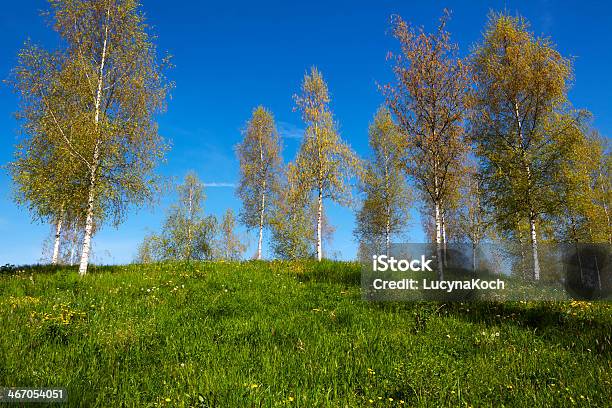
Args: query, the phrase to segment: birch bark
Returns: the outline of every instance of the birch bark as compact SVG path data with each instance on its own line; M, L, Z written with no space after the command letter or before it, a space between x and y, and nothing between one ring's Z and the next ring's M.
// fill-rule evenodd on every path
M265 198L265 192L266 184L264 180L263 186L263 190L261 200L260 216L259 229L258 250L257 251L257 259L260 260L262 259L262 250L263 232L264 220Z
M56 223L56 227L54 241L54 246L52 258L52 263L53 265L57 265L59 257L60 242L61 238L61 234L63 219L63 213L60 213L60 217L58 219Z
M323 198L322 187L319 187L318 194L318 199L317 222L317 237L316 241L317 249L317 260L320 261L322 260L322 220L323 202Z
M447 242L446 229L446 225L444 211L441 211L441 221L442 235L443 255L443 262L446 267L447 264Z
M534 263L533 267L534 279L539 281L540 277L540 269L538 251L538 245L537 238L536 225L535 214L532 212L530 215L530 229L532 249L533 263Z
M442 255L442 245L441 222L441 218L440 205L437 201L434 206L435 208L435 217L436 239L436 246L438 270L438 279L443 281L444 277L444 269Z
M83 242L83 246L79 269L79 275L83 276L87 273L91 244L91 240L93 229L93 221L95 198L95 191L97 187L97 174L100 158L100 139L97 140L94 150L93 159L90 168L90 182L88 196L88 201L86 217L85 232ZM103 44L101 55L98 82L95 101L95 111L94 122L97 134L99 134L100 107L102 95L104 76L104 71L107 53L109 24L110 22L110 4L108 4Z

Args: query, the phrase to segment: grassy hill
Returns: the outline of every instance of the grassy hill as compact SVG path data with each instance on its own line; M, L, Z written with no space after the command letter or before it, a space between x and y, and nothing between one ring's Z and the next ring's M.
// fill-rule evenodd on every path
M65 387L69 392L69 406L268 407L511 406L606 406L612 399L612 305L604 303L568 302L546 303L372 303L361 300L359 284L360 265L351 263L221 262L215 263L139 265L95 268L83 279L70 269L27 268L0 272L0 386Z

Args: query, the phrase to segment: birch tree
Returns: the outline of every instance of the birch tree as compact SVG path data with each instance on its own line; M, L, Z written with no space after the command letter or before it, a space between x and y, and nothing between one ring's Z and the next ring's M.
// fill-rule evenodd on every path
M348 204L351 196L348 180L360 172L361 167L359 159L351 149L340 137L329 106L330 98L327 85L317 67L312 67L310 73L306 73L303 80L300 94L294 96L297 108L301 111L303 120L306 125L304 140L297 154L295 164L298 188L305 192L313 192L316 196L316 260L321 261L323 251L322 247L324 199L328 198L341 204Z
M591 219L595 221L592 230L594 231L599 229L599 238L592 233L595 242L606 242L612 245L612 223L610 211L610 206L612 203L612 153L610 148L609 139L603 137L596 132L592 136L591 143L596 152L600 153L594 157L599 156L594 170L591 177L592 181L591 185L594 197L594 212Z
M568 129L575 141L571 150L565 155L565 159L561 164L558 171L553 174L554 179L555 203L556 212L548 216L556 226L555 231L557 239L562 242L587 243L610 243L610 221L606 215L610 193L610 178L605 182L606 167L605 163L607 155L605 141L594 130L578 126L573 126Z
M251 118L247 124L243 141L236 147L240 168L240 181L236 192L242 201L242 210L240 214L240 221L249 228L258 228L258 242L256 259L262 259L263 229L270 224L269 211L269 204L272 195L278 192L279 180L282 163L280 142L272 114L260 105L254 110Z
M219 226L219 234L217 242L217 258L225 260L235 261L240 260L246 248L246 247L241 241L240 237L236 232L236 218L232 209L227 209L223 216L223 217Z
M19 76L33 78L21 92L40 99L46 117L51 118L55 125L55 131L47 134L48 138L84 170L77 179L85 181L86 197L83 205L85 213L83 242L79 272L82 276L87 272L92 236L96 227L111 217L115 225L122 221L129 205L139 206L151 200L157 189L153 170L166 148L154 122L155 114L163 109L166 94L170 87L163 74L163 63L158 63L154 44L138 2L133 0L50 0L53 29L61 36L63 48L57 54L57 68L50 86L30 74L29 66L20 66L17 70ZM69 119L65 123L59 120L58 105L62 108ZM63 104L51 104L55 100L61 100Z
M538 252L538 226L542 221L542 215L551 213L553 200L552 177L571 148L571 138L567 139L567 129L578 115L568 110L567 91L572 74L571 62L559 54L548 39L536 38L528 30L528 23L522 17L513 17L503 14L492 14L487 25L482 43L474 50L473 64L476 81L476 90L474 97L473 135L482 164L483 185L488 205L492 207L498 224L504 230L508 230L524 220L528 223L531 254L532 277L536 280L540 279L540 264Z
M366 195L357 214L357 226L354 234L360 242L366 242L378 248L381 242L386 254L389 255L392 235L400 233L406 228L410 217L409 211L411 203L411 198L407 184L401 170L398 146L402 135L394 122L388 109L380 108L375 115L373 123L369 126L369 142L373 155L366 165L364 177L361 188Z
M318 203L313 199L312 195L299 188L298 178L299 174L294 163L289 163L277 195L274 196L273 209L273 214L271 218L272 248L275 255L282 259L292 260L313 258L316 254L316 240ZM333 231L323 211L321 218L321 239L325 245L330 242Z
M470 83L468 66L457 55L457 46L451 43L449 34L445 29L449 14L445 12L435 33L427 35L422 28L416 29L396 15L392 19L393 36L400 42L401 52L397 54L389 53L388 58L394 62L395 83L383 86L382 90L390 110L393 114L404 136L403 143L403 165L408 176L412 178L418 190L422 192L434 211L435 235L438 263L438 277L443 280L444 274L442 260L443 230L443 206L453 187L452 176L456 171L454 167L461 163L466 151L463 126L465 107L465 98Z
M177 187L178 201L171 209L164 226L162 242L166 259L173 259L184 260L188 262L194 259L201 260L210 258L212 249L211 245L215 228L215 222L213 217L204 216L203 205L206 197L202 183L194 172L189 172L186 176L183 184Z
M283 181L279 190L279 194L275 196L273 214L270 221L271 231L272 235L271 240L272 249L276 257L289 260L304 259L312 257L314 252L312 251L315 234L311 224L312 219L308 210L307 199L297 188L295 183L290 181ZM293 164L289 164L290 168Z
M164 260L164 253L162 252L164 247L160 236L155 234L149 234L144 237L142 243L138 247L136 256L135 260L139 263L146 264L157 262Z
M176 188L177 194L177 202L170 207L160 234L150 234L146 236L139 248L138 255L139 261L146 263L154 261L173 260L190 262L192 260L205 260L213 258L214 238L216 227L216 219L212 216L205 216L203 208L206 197L203 184L194 172L189 172L185 177L184 182Z

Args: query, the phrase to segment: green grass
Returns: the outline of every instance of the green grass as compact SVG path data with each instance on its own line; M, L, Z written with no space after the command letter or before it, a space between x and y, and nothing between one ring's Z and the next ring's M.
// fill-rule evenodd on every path
M325 262L321 263L248 262L244 263L216 263L140 265L94 268L88 276L79 279L74 269L37 268L0 272L0 386L67 387L70 406L196 406L243 407L478 406L554 406L606 406L612 399L612 305L605 303L568 302L546 303L372 303L361 300L358 264Z

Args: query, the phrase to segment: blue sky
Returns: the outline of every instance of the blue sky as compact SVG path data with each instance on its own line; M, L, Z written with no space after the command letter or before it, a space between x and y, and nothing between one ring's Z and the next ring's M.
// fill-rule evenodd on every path
M205 211L220 216L229 206L237 212L241 206L231 186L237 182L238 170L233 148L241 140L241 130L255 105L263 104L274 112L283 140L285 161L292 160L299 144L303 126L298 113L293 111L292 95L297 92L304 73L312 64L319 67L328 83L332 98L332 107L343 137L362 157L368 154L367 129L373 114L383 100L375 85L390 80L390 65L385 61L386 51L395 49L396 43L388 34L389 15L396 14L427 29L434 29L443 8L452 9L453 17L448 27L464 56L480 38L489 10L519 12L530 21L534 32L552 37L562 54L575 57L575 81L569 96L575 106L589 109L594 115L594 124L605 136L612 134L612 81L608 75L612 62L612 6L605 1L557 2L539 0L529 1L258 1L163 1L143 0L145 12L157 35L159 51L173 54L176 67L168 74L177 83L166 113L159 120L161 133L171 141L173 147L159 171L166 176L181 179L191 168L208 184ZM32 223L27 211L12 203L9 178L3 169L0 173L0 263L31 264L40 259L42 242L50 233L50 226ZM38 12L47 8L45 0L21 0L17 2L5 2L0 18L0 78L6 78L16 62L16 54L26 39L54 48L59 42ZM128 220L117 229L107 225L94 238L95 263L129 262L133 259L139 242L148 231L157 231L173 196L162 197L157 207L130 212ZM0 86L0 164L4 165L12 158L18 127L12 115L16 108L16 97L7 86ZM327 203L328 216L337 230L329 253L348 260L354 257L356 248L352 235L354 220L352 211ZM408 239L413 242L423 241L423 234L415 211ZM254 253L255 232L242 231L250 240L249 256Z

